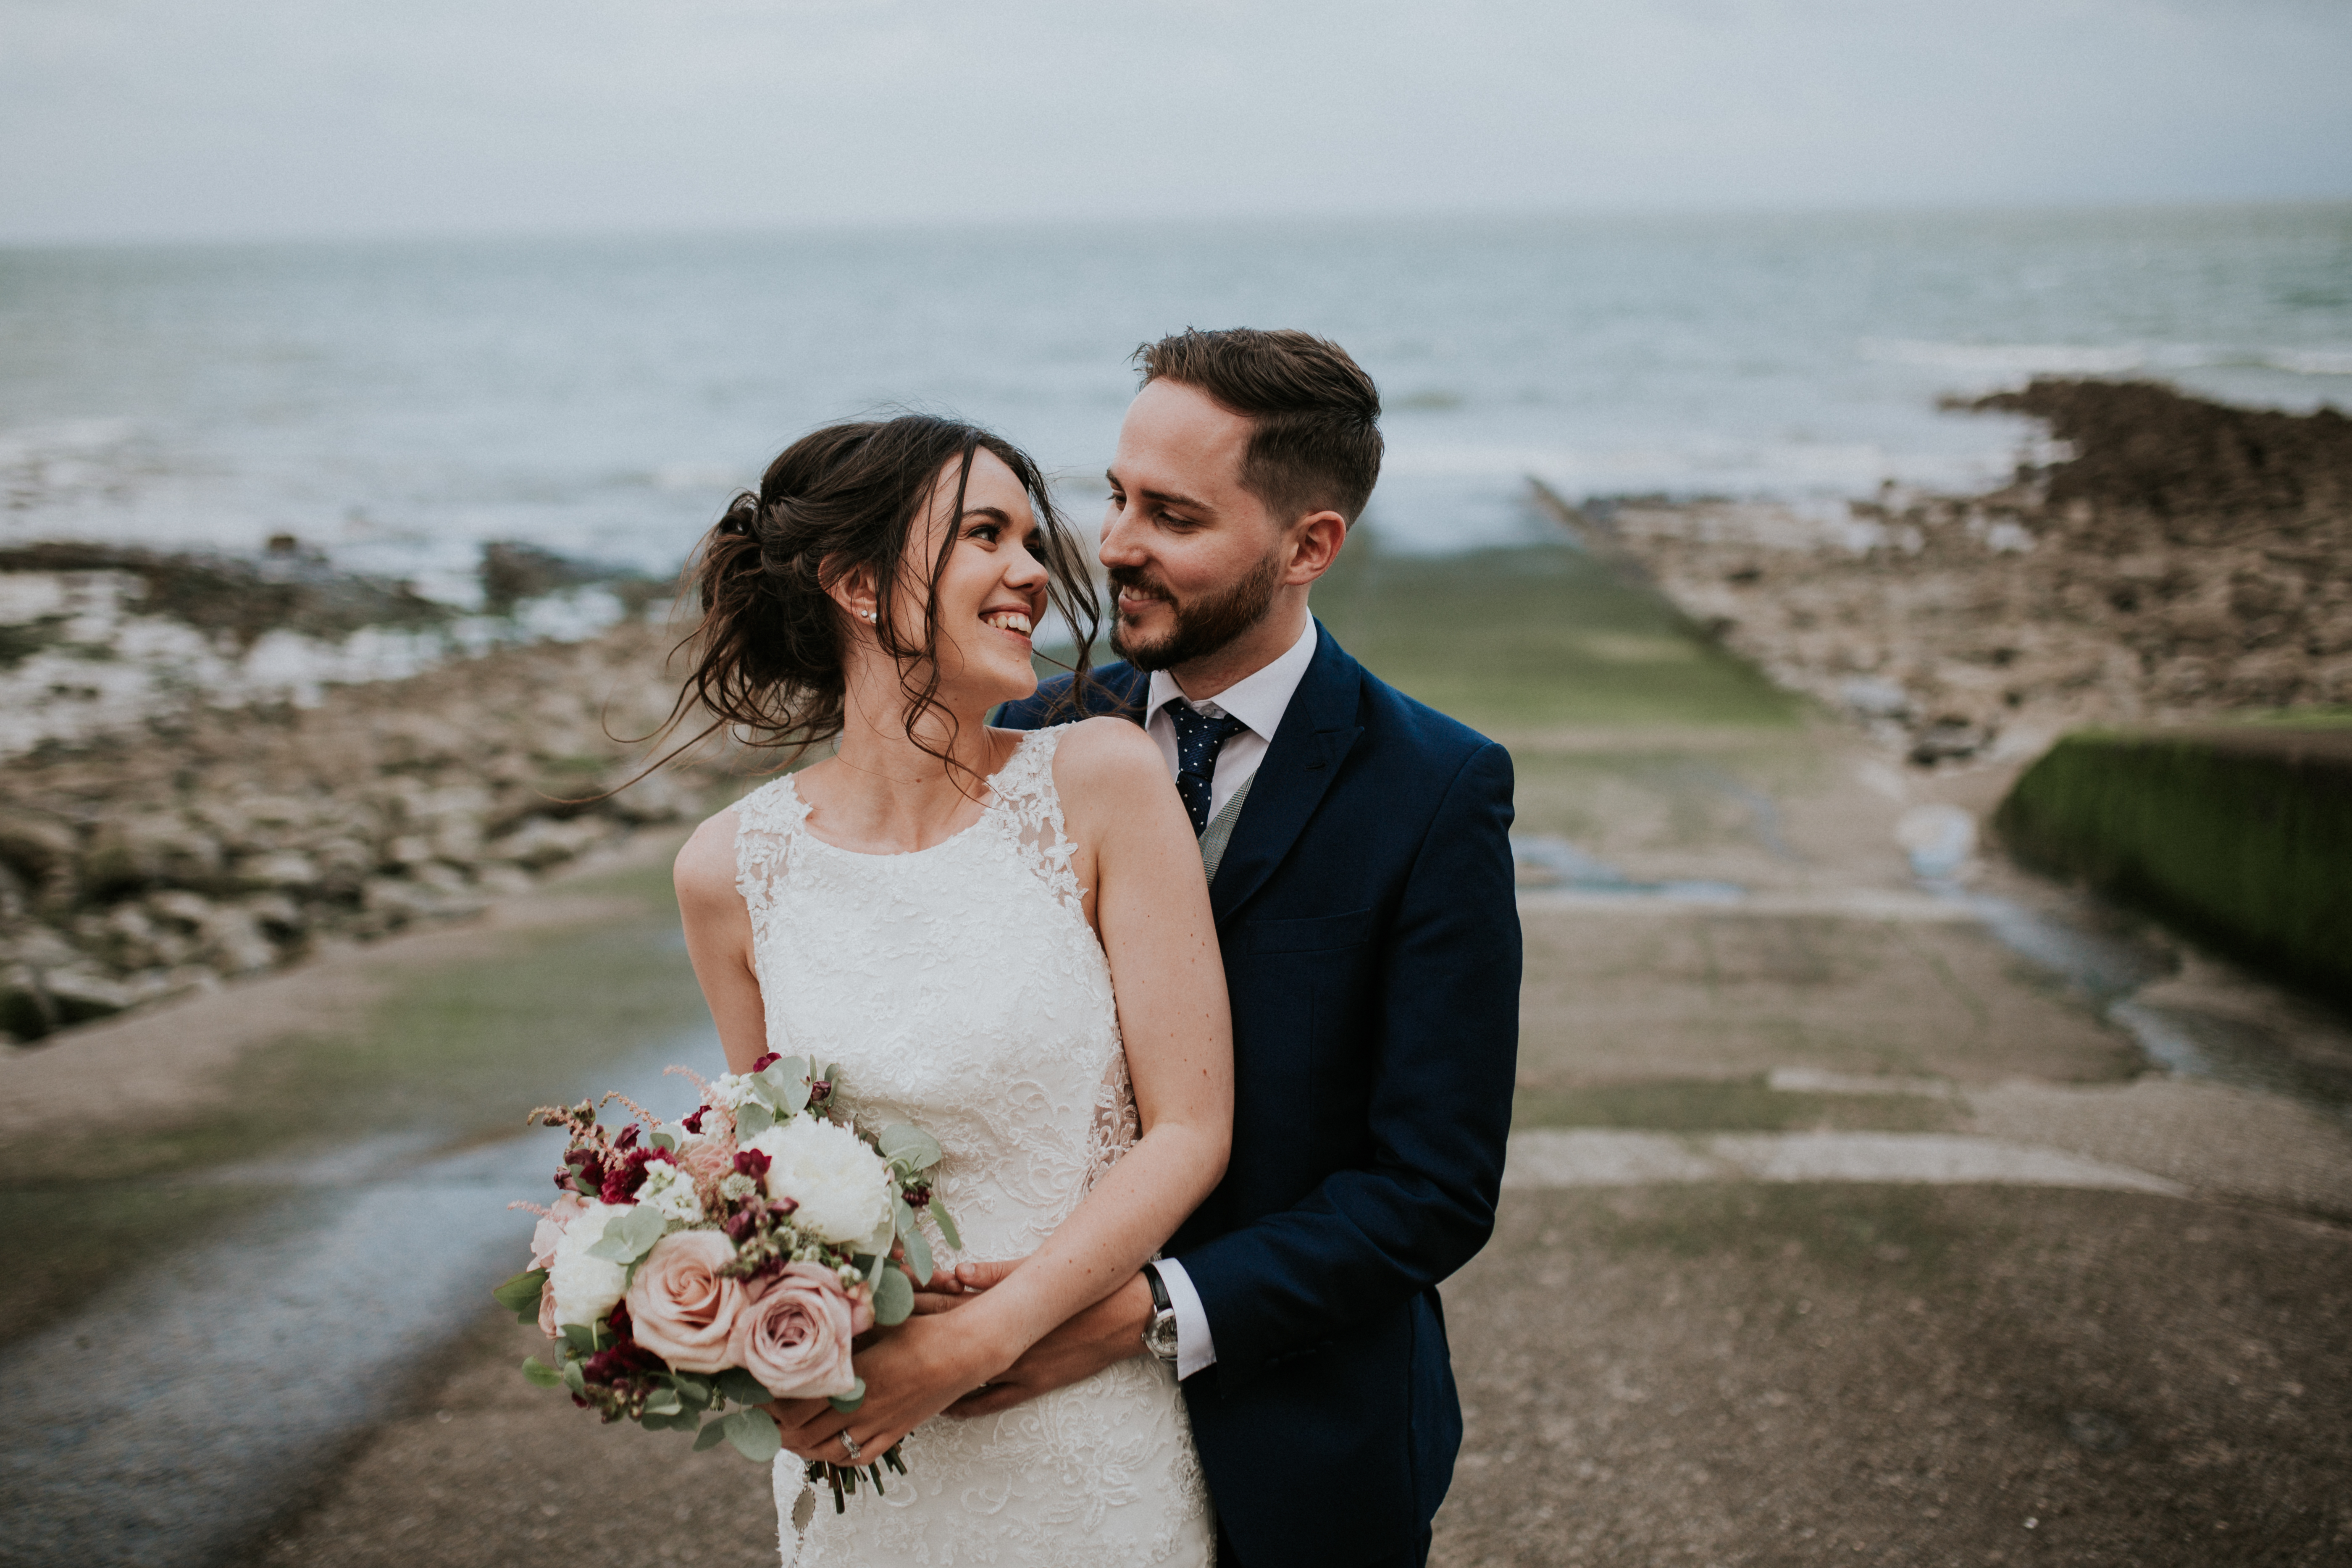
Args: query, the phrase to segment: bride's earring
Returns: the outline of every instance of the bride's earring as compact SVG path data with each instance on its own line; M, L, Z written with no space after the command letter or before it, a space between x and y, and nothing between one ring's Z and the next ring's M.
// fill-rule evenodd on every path
M872 610L860 611L863 619L870 624L876 622L876 612Z

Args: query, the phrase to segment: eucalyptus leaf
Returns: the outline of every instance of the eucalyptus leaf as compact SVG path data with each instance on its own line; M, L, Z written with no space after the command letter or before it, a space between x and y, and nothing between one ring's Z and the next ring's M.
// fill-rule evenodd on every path
M894 1198L894 1205L899 1237L907 1263L918 1279L927 1283L931 1279L935 1266L930 1249L918 1225L914 1213L902 1198Z
M693 1451L699 1452L714 1447L727 1438L726 1421L724 1417L712 1420L701 1427L693 1445Z
M532 1269L516 1275L493 1289L493 1297L502 1306L515 1313L518 1322L535 1322L548 1273L546 1269Z
M521 1365L521 1372L526 1380L535 1386L551 1389L563 1386L565 1380L561 1373L533 1358L526 1357Z
M660 1212L646 1205L635 1205L608 1221L602 1237L587 1250L590 1257L618 1263L633 1263L643 1257L660 1239L667 1227L667 1219Z
M674 1374L673 1383L679 1396L686 1404L696 1406L707 1406L712 1403L715 1391L709 1379L695 1373L681 1373Z
M810 1064L804 1058L785 1057L768 1068L760 1075L780 1119L797 1114L806 1107L810 1095Z
M585 1356L596 1349L596 1338L593 1326L576 1323L560 1324L560 1333L572 1353Z
M584 1395L585 1384L581 1363L576 1361L566 1361L562 1372L562 1380L574 1395Z
M747 1458L757 1464L770 1464L782 1448L781 1435L773 1420L763 1411L754 1407L737 1411L726 1417L723 1424L728 1440Z
M749 1373L740 1368L729 1368L717 1374L714 1380L719 1392L730 1401L739 1405L754 1405L770 1402L773 1395Z
M951 1249L961 1250L962 1244L950 1213L934 1191L926 1210L938 1226L946 1244Z
M674 1135L664 1130L656 1130L649 1135L648 1142L654 1147L667 1151L675 1152L678 1146L677 1141Z
M844 1413L852 1413L861 1406L866 1392L863 1379L855 1379L853 1389L846 1394L830 1396L830 1403L835 1410Z
M665 1388L656 1390L646 1398L645 1409L649 1413L667 1415L678 1414L683 1408L683 1403L676 1389Z
M885 1326L892 1326L904 1321L911 1313L914 1303L914 1289L904 1270L885 1268L875 1286L874 1310L877 1323Z
M887 1160L903 1166L909 1172L919 1172L936 1164L942 1157L942 1151L936 1140L919 1128L905 1123L895 1123L883 1128L877 1138L880 1150Z
M734 1112L738 1142L745 1142L773 1127L776 1120L772 1108L758 1100L746 1100Z

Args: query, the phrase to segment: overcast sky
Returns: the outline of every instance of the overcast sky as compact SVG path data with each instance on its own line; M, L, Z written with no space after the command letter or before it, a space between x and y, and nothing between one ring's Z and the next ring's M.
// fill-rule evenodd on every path
M951 219L1175 218L1265 214L2156 202L2352 196L2352 5L2344 0L0 0L0 240L779 226Z

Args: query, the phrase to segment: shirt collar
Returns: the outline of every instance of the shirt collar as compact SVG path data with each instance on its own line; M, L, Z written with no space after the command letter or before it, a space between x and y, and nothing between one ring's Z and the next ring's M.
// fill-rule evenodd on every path
M1270 742L1296 690L1313 658L1318 641L1316 622L1310 614L1303 632L1287 651L1213 697L1192 704L1200 711L1221 711L1240 721L1261 738ZM1183 696L1172 676L1164 669L1150 674L1147 715L1157 715L1169 700Z

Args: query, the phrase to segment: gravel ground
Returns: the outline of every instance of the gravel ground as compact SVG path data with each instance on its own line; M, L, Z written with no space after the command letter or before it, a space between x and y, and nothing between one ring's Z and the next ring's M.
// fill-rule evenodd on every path
M1719 1187L1509 1194L1496 1241L1445 1292L1470 1434L1433 1558L1443 1568L1493 1564L1811 1563L2323 1563L2352 1560L2352 1235L2291 1217L2138 1194L1958 1187Z
M1432 1560L1440 1568L1666 1563L2327 1563L2352 1554L2352 1234L2288 1216L2137 1194L1978 1188L1721 1186L1508 1194L1495 1243L1445 1290L1468 1437ZM400 1416L365 1439L339 1477L287 1519L243 1561L273 1568L531 1563L772 1563L773 1526L765 1476L726 1453L689 1455L682 1440L603 1426L515 1374L536 1333L486 1321Z

